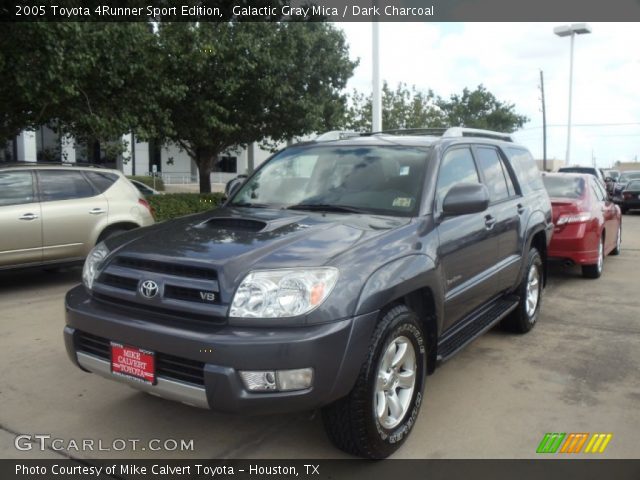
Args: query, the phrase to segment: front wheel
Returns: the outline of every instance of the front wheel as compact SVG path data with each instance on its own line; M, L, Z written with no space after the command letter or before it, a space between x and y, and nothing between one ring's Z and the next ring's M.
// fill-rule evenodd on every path
M427 351L424 336L417 315L404 305L398 305L389 310L380 321L373 335L368 355L354 387L349 395L324 408L322 412L324 426L331 441L340 449L357 456L376 459L386 458L401 446L415 424L422 400L426 374Z
M537 321L541 305L543 286L543 269L541 256L536 248L532 247L529 252L527 260L527 265L524 276L517 290L519 297L519 302L515 310L503 320L502 326L508 330L518 333L526 333L532 329Z

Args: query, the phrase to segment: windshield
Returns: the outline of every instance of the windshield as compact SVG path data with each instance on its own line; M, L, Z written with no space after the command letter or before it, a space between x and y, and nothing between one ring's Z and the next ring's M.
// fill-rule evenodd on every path
M543 178L544 185L548 193L549 197L556 198L565 198L576 199L581 198L584 192L585 183L583 178L568 176L551 176L545 175Z
M325 147L313 145L285 150L274 157L244 184L229 204L236 206L274 207L307 210L321 210L347 212L363 212L402 216L412 216L417 214L423 180L428 148L393 146L355 146Z
M632 173L629 173L623 174L619 177L618 182L621 183L626 183L633 179L640 179L640 172L636 172Z

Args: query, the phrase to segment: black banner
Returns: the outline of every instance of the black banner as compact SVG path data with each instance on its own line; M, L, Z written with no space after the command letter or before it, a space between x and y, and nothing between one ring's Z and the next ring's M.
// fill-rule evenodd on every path
M240 21L276 21L287 20L347 22L362 21L421 22L448 21L640 21L640 0L507 0L277 0L186 0L182 1L164 0L137 0L104 2L92 0L27 1L23 0L11 0L0 3L0 21L148 21L152 20L175 21L209 21L213 22Z
M574 479L585 480L597 479L636 480L640 479L640 460L587 460L583 459L561 460L393 460L374 461L354 460L224 460L78 460L62 459L58 460L0 460L0 476L3 480L14 479L63 479L86 480L93 479L170 480L179 479L202 480L207 479L244 480L269 479L280 480L289 478L327 480L355 479L378 480L410 480L417 479L440 480L462 479L521 480L570 480Z

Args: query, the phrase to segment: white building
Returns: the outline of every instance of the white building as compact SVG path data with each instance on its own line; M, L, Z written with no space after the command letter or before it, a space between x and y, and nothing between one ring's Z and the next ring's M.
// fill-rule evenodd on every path
M127 175L149 175L154 172L160 175L166 184L181 184L198 183L198 171L195 163L184 150L173 144L160 145L154 142L141 142L132 134L124 135L121 140L125 153L109 158L109 145L102 145L97 142L93 145L77 143L71 138L59 135L48 127L42 127L35 131L24 131L13 140L0 149L0 162L26 161L31 162L60 162L101 164L109 168L117 168ZM249 156L253 154L255 168L270 156L271 152L265 150L255 143L248 148L227 152L218 158L211 176L212 183L224 183L239 174L248 172Z

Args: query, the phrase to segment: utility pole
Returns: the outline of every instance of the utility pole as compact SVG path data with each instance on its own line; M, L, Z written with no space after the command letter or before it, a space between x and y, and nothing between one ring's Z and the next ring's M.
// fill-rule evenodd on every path
M541 97L542 109L543 131L543 171L547 171L547 146L546 123L546 108L545 104L544 81L543 72L544 71L540 70L540 83Z

